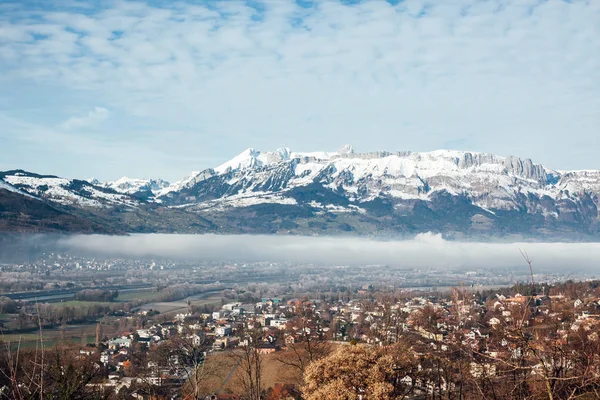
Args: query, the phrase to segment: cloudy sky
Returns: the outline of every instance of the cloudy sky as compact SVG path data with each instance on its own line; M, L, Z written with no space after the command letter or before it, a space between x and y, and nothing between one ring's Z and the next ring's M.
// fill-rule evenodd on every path
M0 0L0 170L16 168L83 178L113 179L123 175L178 180L190 171L217 165L248 147L266 150L286 146L298 151L333 150L350 142L358 151L460 149L529 157L554 169L600 169L600 1L594 0L306 0L140 1Z

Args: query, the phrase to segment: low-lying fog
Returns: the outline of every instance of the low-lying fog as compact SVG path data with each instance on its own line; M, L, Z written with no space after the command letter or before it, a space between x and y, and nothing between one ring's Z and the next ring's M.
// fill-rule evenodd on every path
M538 270L579 271L595 271L600 264L600 243L494 243L445 241L440 235L422 234L411 240L395 241L382 241L358 238L233 235L182 235L149 234L124 237L118 236L83 235L64 237L58 240L60 247L68 251L98 256L139 258L160 257L209 261L251 262L258 261L312 263L338 265L391 265L411 267L453 268L510 267L521 266L525 263L519 250L526 251Z

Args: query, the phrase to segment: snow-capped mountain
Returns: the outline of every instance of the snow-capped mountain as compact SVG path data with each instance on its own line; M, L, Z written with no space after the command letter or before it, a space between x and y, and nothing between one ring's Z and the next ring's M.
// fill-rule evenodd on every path
M550 169L526 159L465 151L443 150L419 153L405 152L386 152L358 153L349 145L335 152L295 152L287 148L264 152L250 148L219 166L192 173L180 181L170 184L160 180L143 180L123 178L113 182L81 181L16 172L2 175L4 184L15 190L56 202L91 208L107 208L124 204L144 215L143 220L136 220L133 231L174 230L192 232L206 231L267 233L278 232L309 233L408 234L431 231L457 236L491 235L496 236L516 235L539 237L595 237L600 235L598 204L600 192L600 171L559 171ZM127 227L134 223L126 214L116 214ZM74 189L79 184L83 192Z
M535 219L534 229L551 230L579 224L593 230L598 224L598 196L600 192L600 171L557 171L546 168L527 159L497 156L492 154L447 150L420 153L404 152L388 152L356 153L351 146L345 146L337 152L294 152L286 148L269 152L247 149L231 160L215 168L193 173L160 192L158 197L163 203L197 212L231 212L235 209L272 205L302 208L313 212L358 214L366 217L375 215L402 224L421 225L425 215L432 219L427 228L435 228L435 219L451 218L455 223L468 225L467 230L484 230L491 226L511 230L508 220L514 218L526 226ZM457 213L457 209L463 210L461 217Z
M159 196L176 198L178 193L183 193L180 204L210 200L222 201L255 197L271 201L274 194L287 195L295 189L317 184L343 195L351 202L358 204L370 201L383 196L401 200L428 200L434 193L443 191L455 195L466 195L478 206L485 209L515 209L519 207L520 195L548 196L559 199L566 193L600 193L600 171L559 172L547 169L529 160L512 157L500 157L491 154L443 150L424 153L396 152L355 153L350 146L344 146L339 152L294 153L287 149L263 153L254 149L248 149L229 161L215 168L193 173L181 181L177 182L160 192ZM214 188L215 180L221 183ZM210 184L211 190L204 190Z
M169 183L161 179L134 179L126 177L122 177L114 181L106 182L100 182L95 179L89 180L89 182L97 186L111 189L117 192L130 195L143 194L150 194L153 196L159 193L170 185Z
M68 206L93 207L107 207L122 206L135 207L139 205L138 201L130 197L102 187L96 186L86 181L74 179L62 178L56 176L46 175L40 175L20 170L17 170L0 173L0 183L11 188L20 193L37 198Z

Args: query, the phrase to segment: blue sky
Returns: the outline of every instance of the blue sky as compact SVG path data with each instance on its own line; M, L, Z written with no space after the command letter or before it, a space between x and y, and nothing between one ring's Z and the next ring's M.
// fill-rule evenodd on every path
M426 151L447 148L523 156L555 169L600 169L600 0L466 0L342 1L338 0L194 1L0 1L0 170L16 168L82 178L114 179L120 176L180 179L190 171L218 165L248 147L269 151L286 145L296 151L333 150L348 142L359 151L386 150Z

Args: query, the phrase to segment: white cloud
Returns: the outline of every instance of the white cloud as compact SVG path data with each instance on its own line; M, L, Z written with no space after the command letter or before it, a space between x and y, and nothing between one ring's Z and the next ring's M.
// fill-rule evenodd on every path
M60 125L61 128L68 130L74 130L88 128L92 128L97 126L109 118L110 112L106 108L100 107L95 107L85 114L80 116L73 116L69 118Z
M532 259L536 273L552 271L584 273L596 272L600 255L600 243L494 243L445 241L439 235L421 234L411 240L395 241L382 241L353 237L323 237L240 235L173 235L152 234L148 235L116 236L101 236L97 235L71 236L63 239L59 242L68 249L97 255L139 258L148 257L164 257L193 260L251 262L261 261L310 263L334 265L387 265L420 268L502 268L522 266L526 269L520 250L524 249Z
M336 0L319 0L307 9L290 0L256 1L265 8L259 12L244 1L231 0L198 4L179 2L160 7L129 1L110 2L86 13L67 8L35 13L24 5L0 14L0 92L12 82L36 82L39 86L50 85L64 96L54 107L60 111L84 101L90 108L99 101L127 117L109 139L119 141L123 134L149 136L159 152L172 140L159 134L161 130L194 132L178 142L178 154L187 159L219 155L223 160L245 147L274 148L284 145L300 150L335 149L342 143L352 142L359 150L431 150L458 142L467 149L528 156L553 168L600 168L596 151L600 146L600 113L600 1L489 0L403 1L395 5L380 0L364 1L350 7ZM181 173L209 165L191 165L180 163Z

